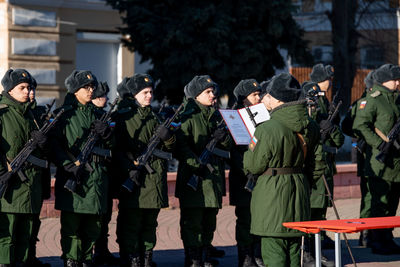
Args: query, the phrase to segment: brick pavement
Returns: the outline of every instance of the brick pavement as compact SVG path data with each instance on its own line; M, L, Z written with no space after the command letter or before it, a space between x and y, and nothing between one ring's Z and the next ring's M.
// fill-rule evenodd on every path
M159 225L157 232L157 244L155 248L154 259L158 264L158 266L183 266L183 245L179 233L179 209L163 209L160 213L158 221ZM217 220L217 230L215 234L213 243L215 246L223 248L226 252L226 256L220 261L220 266L236 266L235 230L235 222L234 207L229 206L225 206L219 212ZM42 225L39 235L39 240L37 248L37 255L43 261L51 263L55 267L62 267L62 262L59 256L61 255L60 242L60 227L58 218L48 218L42 220ZM370 249L357 247L358 234L349 234L348 238L352 247L352 250L359 267L386 266L400 266L400 255L392 256L375 255L371 253ZM341 219L354 218L358 218L359 206L359 199L346 199L342 200L337 200L336 203ZM117 213L114 212L110 227L109 247L111 252L118 253L118 246L115 240L116 217ZM344 243L342 245L342 259L345 266L353 266ZM400 230L398 227L394 232L397 241L400 245ZM328 250L324 252L330 259L334 258L334 250ZM330 207L328 210L328 219L335 219L333 211ZM332 233L327 234L333 237Z

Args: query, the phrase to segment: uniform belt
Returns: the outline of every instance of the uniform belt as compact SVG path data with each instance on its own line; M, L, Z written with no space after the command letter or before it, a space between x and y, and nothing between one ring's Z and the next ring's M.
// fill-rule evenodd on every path
M277 175L290 174L298 174L303 173L303 169L298 167L290 168L292 167L287 167L283 168L269 168L262 174L264 175L268 175L273 176Z

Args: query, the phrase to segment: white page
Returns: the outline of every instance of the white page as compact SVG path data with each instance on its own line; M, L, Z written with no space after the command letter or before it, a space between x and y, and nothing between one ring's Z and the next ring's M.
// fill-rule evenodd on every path
M218 109L221 114L234 140L237 145L248 145L250 142L251 137L250 134L237 110L222 109Z
M254 119L257 125L265 121L270 119L270 115L263 103L260 103L255 105L249 106L249 108L254 117ZM254 134L256 128L253 123L246 109L247 108L243 108L238 110L239 113L251 136L251 138Z

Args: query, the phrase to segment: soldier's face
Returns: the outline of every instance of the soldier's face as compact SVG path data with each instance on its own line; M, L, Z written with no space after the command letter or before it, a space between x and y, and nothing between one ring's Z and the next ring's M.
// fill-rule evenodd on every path
M74 93L77 99L81 104L85 105L91 101L92 96L94 89L94 85L89 84L81 88L77 91Z
M260 99L259 95L260 93L261 92L257 91L255 92L254 92L249 95L245 98L243 102L245 106L255 105L256 104L260 103Z
M28 101L29 99L29 84L27 83L20 83L8 92L10 96L11 96L17 101L21 103L24 103Z
M29 93L29 101L32 102L34 101L35 97L35 89L30 88Z
M390 80L381 84L390 90L392 90L393 91L398 89L399 84L399 80Z
M153 91L152 87L148 87L141 90L141 91L134 96L136 100L141 107L145 107L150 105L153 97Z
M96 107L103 108L105 107L108 99L107 96L102 96L104 97L99 97L92 100L92 102Z
M320 87L321 91L327 92L331 87L332 83L332 81L333 80L330 79L326 80L322 82L318 83L319 87Z
M196 98L197 101L201 104L205 106L209 106L213 105L214 101L215 101L214 88L210 87L202 91Z

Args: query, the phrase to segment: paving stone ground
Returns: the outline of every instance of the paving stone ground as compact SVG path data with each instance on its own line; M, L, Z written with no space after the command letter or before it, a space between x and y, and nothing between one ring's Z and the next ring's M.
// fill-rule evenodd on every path
M168 267L183 266L184 255L182 242L180 238L179 229L179 209L163 209L160 213L158 220L159 226L157 232L157 243L154 254L154 260L160 267L164 266ZM217 218L217 229L214 236L213 245L225 250L226 256L220 260L220 266L237 266L237 253L235 245L235 222L234 207L230 206L224 206L220 211ZM42 220L42 224L39 235L39 241L37 247L37 255L42 261L51 263L53 267L62 267L60 240L60 226L58 218L47 218ZM372 254L370 248L362 248L358 247L358 240L359 234L349 234L347 237L352 248L353 254L359 267L379 267L400 266L400 255L394 255L387 256ZM336 200L336 204L341 219L358 218L360 199ZM110 227L109 247L110 251L118 255L118 245L115 240L116 238L115 232L117 211L113 215ZM342 240L342 261L345 266L353 266L345 245ZM394 231L395 241L400 245L400 228L396 228ZM323 252L329 259L334 259L334 250L327 250ZM327 217L330 219L336 219L332 208L329 208ZM327 233L332 239L334 234ZM399 210L396 215L400 215Z

